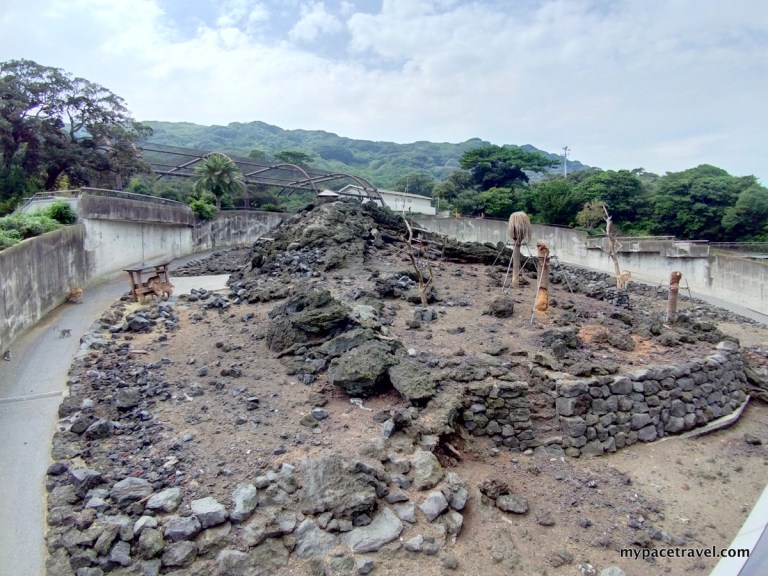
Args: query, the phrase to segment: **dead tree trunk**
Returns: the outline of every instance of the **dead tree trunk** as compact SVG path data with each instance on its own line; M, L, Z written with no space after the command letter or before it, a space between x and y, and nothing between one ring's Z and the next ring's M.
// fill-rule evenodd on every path
M537 243L538 269L539 278L538 281L538 288L535 306L535 310L541 312L546 312L548 309L548 299L549 273L548 271L549 251L548 247L542 242Z
M621 289L622 287L621 272L618 259L618 253L622 246L616 237L613 231L612 218L604 204L603 208L605 216L604 219L606 223L605 231L608 242L608 250L606 251L610 257L614 265L615 273L617 284L617 288Z
M671 323L675 322L676 318L676 314L680 281L682 277L682 273L678 271L673 271L670 276L669 284L670 284L668 297L666 318L666 322Z
M434 273L427 249L426 261L425 265L426 269L426 273L418 263L413 244L413 231L411 225L407 219L403 217L409 235L404 240L406 243L408 256L411 262L418 280L420 299L423 307L428 307L428 290L434 279Z

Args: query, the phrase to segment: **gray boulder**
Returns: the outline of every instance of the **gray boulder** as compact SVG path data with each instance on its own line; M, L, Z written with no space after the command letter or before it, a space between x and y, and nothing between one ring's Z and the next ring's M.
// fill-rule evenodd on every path
M387 388L390 384L388 370L399 362L399 358L393 353L396 347L394 343L373 340L364 343L360 346L349 351L332 361L328 371L329 380L335 385L341 387L349 396L365 397L373 395L377 391Z
M354 553L361 553L377 551L386 544L398 538L403 528L402 521L388 508L384 508L373 520L368 526L359 527L341 536L342 541L349 546Z
M430 369L418 362L411 360L404 359L399 363L389 368L388 372L389 378L394 388L405 398L412 404L416 406L422 406L435 396L437 389L439 383Z
M232 501L234 505L234 509L231 514L230 517L233 522L241 522L247 519L253 512L257 505L258 499L258 495L256 487L251 484L238 484L232 496Z
M143 499L151 495L153 491L152 486L148 480L141 478L128 477L117 482L110 491L109 496L114 503L119 506L123 506Z
M496 505L500 510L517 514L526 514L528 511L528 502L526 498L513 494L506 494L499 496L496 500Z
M421 450L417 450L411 458L411 462L414 476L413 481L413 487L417 490L427 490L433 487L439 483L443 476L443 470L436 456L431 452Z
M339 537L320 529L313 520L305 519L295 531L296 543L294 550L294 554L300 558L325 557L330 550L339 544Z
M145 507L150 510L166 512L174 512L179 506L182 500L183 493L181 488L177 487L173 487L152 495L147 502Z
M378 502L375 486L378 480L363 469L352 473L353 462L344 458L339 454L332 454L318 460L306 460L302 467L303 478L300 504L303 513L315 515L330 511L336 519L352 519L359 515L372 516Z
M228 519L229 515L224 505L221 504L212 497L206 497L201 499L193 500L191 504L192 513L197 517L203 529L211 526L215 526L224 522Z

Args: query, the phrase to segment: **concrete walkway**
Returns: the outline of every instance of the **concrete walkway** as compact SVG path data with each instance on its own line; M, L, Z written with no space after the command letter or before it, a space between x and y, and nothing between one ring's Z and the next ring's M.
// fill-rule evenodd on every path
M65 304L53 311L13 344L11 361L0 361L0 518L3 528L0 538L0 575L44 576L46 552L44 544L46 505L45 474L50 462L51 441L58 418L58 407L66 388L68 370L80 348L79 340L108 307L128 291L128 278L121 275L114 279L86 289L82 305ZM172 278L175 288L174 295L188 293L192 288L223 289L228 275L186 278ZM197 254L174 262L172 267L206 255ZM60 329L71 329L71 337L61 337Z

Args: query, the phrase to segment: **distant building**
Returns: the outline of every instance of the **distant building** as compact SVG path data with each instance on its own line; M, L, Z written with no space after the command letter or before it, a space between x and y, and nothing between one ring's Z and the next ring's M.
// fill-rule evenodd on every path
M432 198L414 194L379 189L377 190L384 202L392 211L400 213L408 213L428 215L435 215L436 211L432 204ZM338 191L339 196L344 196L367 197L367 195L361 187L357 185L347 185Z

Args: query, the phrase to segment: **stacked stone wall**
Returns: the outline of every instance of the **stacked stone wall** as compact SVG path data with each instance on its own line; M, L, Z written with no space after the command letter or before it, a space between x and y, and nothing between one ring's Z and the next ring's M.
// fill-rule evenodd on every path
M519 451L540 446L556 451L563 450L568 456L601 455L639 442L647 442L700 427L737 409L745 401L746 378L743 359L735 343L721 341L713 354L678 365L642 368L627 374L578 379L566 374L553 373L554 383L550 394L554 402L555 421L548 426L532 426L530 395L535 392L526 382L476 384L467 388L463 403L463 424L472 436L489 436L496 445ZM540 438L535 434L538 428L545 430L559 429L559 434Z
M476 383L468 386L463 402L463 424L472 436L489 436L497 446L502 446L512 449L523 450L537 446L531 424L530 402L528 396L528 383L499 381L494 383Z

